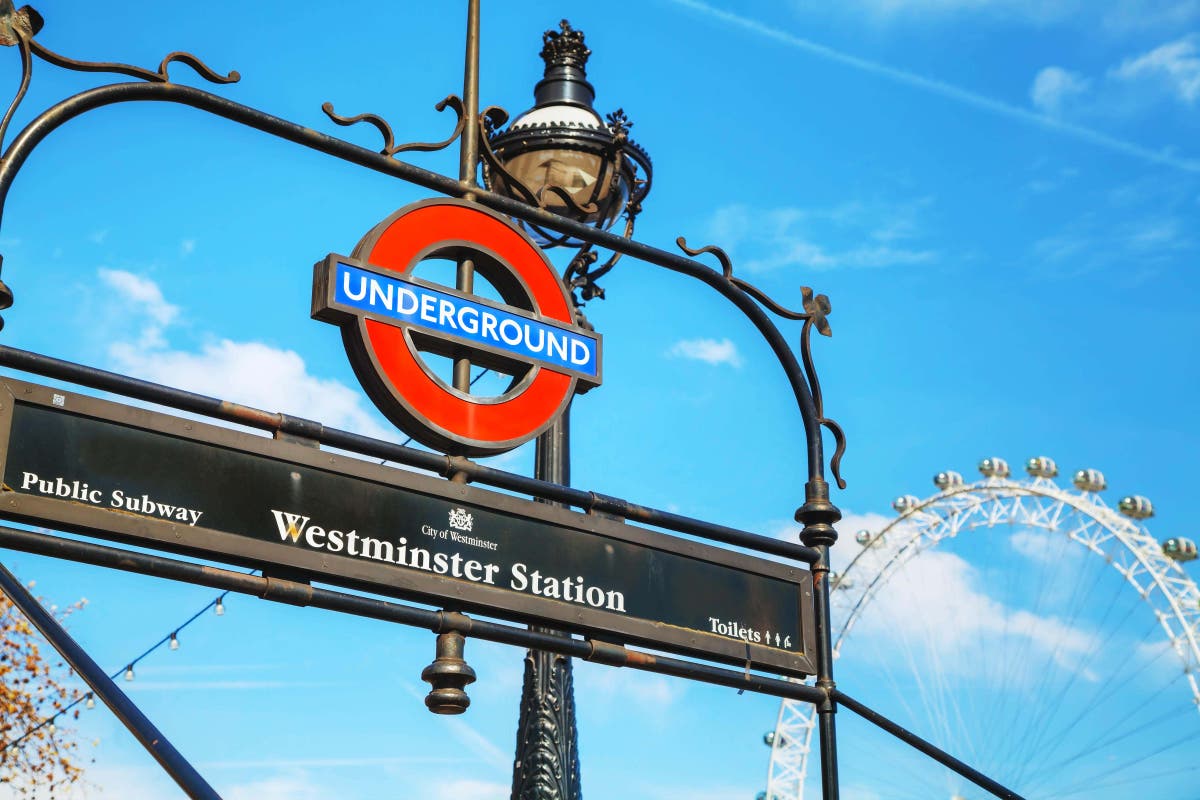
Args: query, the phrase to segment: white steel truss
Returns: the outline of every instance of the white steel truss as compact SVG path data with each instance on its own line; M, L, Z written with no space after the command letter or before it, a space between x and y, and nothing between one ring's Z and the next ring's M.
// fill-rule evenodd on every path
M1096 492L1065 490L1045 476L1023 481L991 476L974 483L953 485L906 508L873 537L834 582L834 609L842 612L834 643L835 659L849 634L873 598L900 566L929 548L964 531L1010 524L1059 532L1109 563L1148 606L1182 665L1194 703L1200 708L1200 687L1196 678L1200 667L1200 589L1178 563L1165 555L1160 544L1144 526L1108 507ZM775 728L767 737L771 750L766 791L759 795L759 800L802 800L816 717L812 705L785 699L781 704ZM873 545L887 543L887 559L863 559Z

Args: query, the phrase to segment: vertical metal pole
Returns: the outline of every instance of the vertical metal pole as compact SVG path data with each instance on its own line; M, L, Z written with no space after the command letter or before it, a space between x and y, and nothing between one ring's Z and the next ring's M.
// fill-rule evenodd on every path
M116 685L98 665L6 567L0 564L0 588L88 685L157 761L189 798L196 800L221 800L216 792L128 697Z
M512 800L580 800L581 788L572 665L569 657L541 651L529 650L526 655L513 777ZM570 481L569 456L569 405L562 415L536 442L535 475L539 479L568 485ZM552 633L556 632L532 626L534 630Z
M460 143L460 163L459 180L468 187L478 186L476 178L479 159L479 142L478 105L480 22L480 0L469 0L464 75L463 101L465 122ZM467 358L454 358L452 386L459 391L466 392L470 389L471 361ZM473 260L463 259L458 262L456 277L456 289L468 293L473 292L474 274ZM469 199L473 196L469 193L465 196Z
M804 525L800 538L805 545L819 549L820 558L811 568L814 580L814 610L817 665L817 687L826 690L826 698L816 705L820 753L822 800L839 800L839 789L834 694L832 629L830 621L829 548L836 543L838 537L833 525L842 515L830 502L828 485L823 479L814 477L806 483L806 503L796 512L795 519Z
M829 546L818 546L822 559L813 567L814 581L814 605L818 663L817 686L831 693L835 688L832 671L832 642L830 617ZM816 706L820 751L822 794L823 800L836 800L839 796L839 786L835 722L836 704L830 696Z

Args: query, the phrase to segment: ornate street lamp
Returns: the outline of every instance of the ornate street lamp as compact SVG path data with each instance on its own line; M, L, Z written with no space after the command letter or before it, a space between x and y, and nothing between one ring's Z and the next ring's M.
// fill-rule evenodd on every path
M589 52L582 34L563 19L558 30L543 33L544 77L534 86L535 105L501 129L508 116L495 107L484 112L483 118L488 137L487 146L481 148L484 181L489 189L530 205L607 231L623 213L626 218L624 237L631 237L635 219L650 188L652 168L648 153L629 138L630 121L620 108L603 120L593 107L595 92L585 73ZM512 792L516 800L543 798L575 800L581 796L572 668L569 657L530 649L526 657ZM543 248L565 245L581 248L564 271L563 280L573 292L580 289L584 301L605 295L595 281L613 268L620 256L615 252L600 268L591 268L598 258L591 245L521 219L517 220ZM570 485L569 406L536 442L535 478ZM577 319L580 325L590 326L577 307Z
M628 137L631 124L620 108L603 120L593 107L595 90L586 77L585 67L590 52L584 42L584 34L563 20L558 31L546 31L543 36L544 78L535 86L535 106L516 117L506 129L500 130L505 118L496 108L485 112L490 148L484 148L484 178L488 188L548 211L607 230L623 213L627 215L627 236L631 234L633 222L650 187L652 167L648 153ZM525 222L532 235L545 247L582 244L570 238Z

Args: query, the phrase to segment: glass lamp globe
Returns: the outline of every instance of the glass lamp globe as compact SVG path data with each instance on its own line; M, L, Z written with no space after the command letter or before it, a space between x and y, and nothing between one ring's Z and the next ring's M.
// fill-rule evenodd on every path
M648 190L651 166L647 153L627 137L630 124L621 110L609 115L607 123L593 108L595 90L586 78L585 65L590 52L584 44L584 35L563 19L559 31L547 31L543 36L544 77L535 87L535 106L514 119L507 129L492 134L489 145L508 176L496 175L485 169L485 180L489 188L528 203L530 198L506 178L516 179L545 210L606 230L629 205L640 202Z

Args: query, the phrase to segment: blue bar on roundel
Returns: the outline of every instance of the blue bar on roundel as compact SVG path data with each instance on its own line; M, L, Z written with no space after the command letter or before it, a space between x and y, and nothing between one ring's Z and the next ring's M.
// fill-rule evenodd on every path
M594 377L598 375L597 343L595 339L574 331L404 280L383 275L338 261L336 265L334 299L337 304L358 309L385 319L393 319L411 326L473 342L532 361L560 367Z

